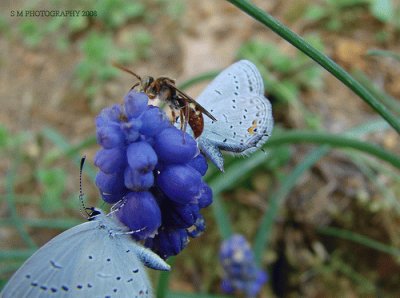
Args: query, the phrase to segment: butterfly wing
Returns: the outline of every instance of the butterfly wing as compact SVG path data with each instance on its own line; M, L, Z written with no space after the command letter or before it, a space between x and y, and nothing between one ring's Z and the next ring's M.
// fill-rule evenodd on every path
M264 95L264 87L262 77L254 64L246 60L242 60L235 63L220 73L207 87L198 97L197 101L219 120L215 121L205 118L204 121L204 131L198 140L200 149L223 171L223 159L220 150L224 150L233 153L244 155L249 154L264 144L271 134L273 126L273 121L271 104Z
M127 234L114 232L115 225L110 218L104 218L79 225L61 234L51 240L27 260L22 266L11 278L1 293L3 297L107 297L152 297L151 286L142 263L137 254L138 246Z

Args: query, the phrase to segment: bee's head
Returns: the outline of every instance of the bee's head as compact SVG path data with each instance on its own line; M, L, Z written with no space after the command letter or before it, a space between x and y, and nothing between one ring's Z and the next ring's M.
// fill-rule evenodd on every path
M153 77L149 76L146 76L141 79L141 86L144 92L148 95L150 99L154 99L157 95L157 88L154 84L155 81Z
M154 78L150 76L146 76L141 79L141 85L145 92L147 92L147 88L148 90L149 88L154 81Z

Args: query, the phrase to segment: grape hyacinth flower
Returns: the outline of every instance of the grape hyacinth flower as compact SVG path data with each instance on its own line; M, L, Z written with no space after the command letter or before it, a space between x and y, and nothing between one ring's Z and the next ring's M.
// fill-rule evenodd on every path
M258 268L255 262L253 253L248 242L246 240L242 235L237 234L222 242L219 258L223 268L224 275L222 283L222 289L225 293L232 294L237 292L243 294L248 298L255 297L260 292L263 285L268 280L267 273Z
M157 107L148 105L148 98L146 94L131 90L125 97L123 105L116 105L103 109L96 119L97 135L97 141L103 148L96 153L94 164L100 169L96 177L96 184L104 201L111 204L118 203L115 209L116 215L119 220L135 232L132 236L137 240L143 241L145 245L165 259L172 255L178 254L187 244L190 237L197 237L205 228L204 220L199 211L212 203L212 191L202 178L207 170L207 163L203 155L198 150L196 141L188 134L174 127L164 112Z

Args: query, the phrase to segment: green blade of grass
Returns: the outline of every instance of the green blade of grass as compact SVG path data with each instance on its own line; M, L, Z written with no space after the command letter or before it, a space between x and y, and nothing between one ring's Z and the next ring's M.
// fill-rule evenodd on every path
M20 259L25 260L31 256L35 251L35 249L26 249L20 250L15 249L11 250L4 250L0 251L0 260L5 260Z
M400 62L400 54L390 51L384 50L374 49L367 51L367 55L376 56L389 57L394 59Z
M21 219L22 226L26 226L34 228L39 228L58 229L65 230L70 228L83 222L73 219L42 219L36 218L38 219ZM1 219L0 222L0 226L13 226L14 224L12 220L10 219Z
M53 129L48 127L47 127L42 130L43 137L44 136L45 137L55 144L55 145L59 147L64 154L68 153L72 156L69 156L74 160L75 164L79 165L82 156L78 153L74 147L70 145L66 139L60 133ZM87 173L92 180L94 181L96 175L96 171L94 167L91 163L86 163L86 165L84 173ZM92 140L88 138L88 142L92 142Z
M250 1L242 0L226 0L228 1L276 33L301 51L319 64L332 74L359 96L378 113L400 134L400 121L367 90L357 81L341 67L328 57L313 47L301 37L292 31L270 15L254 5Z
M340 135L335 135L322 132L315 132L305 131L294 130L273 135L267 143L266 142L265 148L269 148L286 144L309 143L329 145L333 147L352 148L369 154L389 163L393 166L400 169L400 157L374 144L361 141L351 137Z
M395 257L400 257L400 249L387 245L377 241L365 236L355 233L351 231L341 229L333 227L322 227L318 228L318 232L322 234L348 240L365 246L381 252L389 254Z
M27 232L23 226L22 221L17 212L15 201L15 196L14 192L15 180L17 174L17 170L21 157L19 153L20 152L16 152L15 158L11 168L7 173L5 178L6 196L7 205L9 209L11 219L13 223L19 234L27 246L32 249L36 249L37 247L33 240Z

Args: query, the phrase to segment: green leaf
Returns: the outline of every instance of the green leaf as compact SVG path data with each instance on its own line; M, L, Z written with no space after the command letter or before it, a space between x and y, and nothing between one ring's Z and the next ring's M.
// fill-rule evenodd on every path
M0 126L0 148L5 147L9 141L10 136L5 126L1 125Z
M315 22L318 21L327 16L327 9L319 5L309 5L311 6L307 9L305 15L304 13L304 18L309 21Z
M394 9L393 5L392 0L373 0L371 4L370 8L372 15L382 22L386 22L386 23L393 19L394 19Z
M38 180L39 180L43 188L43 196L41 202L41 207L44 212L49 213L57 211L65 207L61 198L65 189L65 185L66 175L63 170L58 168L53 169L39 169L37 173Z

